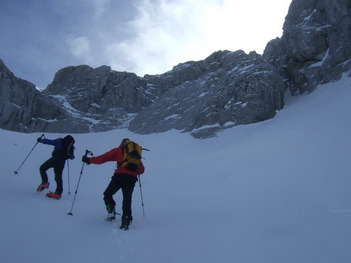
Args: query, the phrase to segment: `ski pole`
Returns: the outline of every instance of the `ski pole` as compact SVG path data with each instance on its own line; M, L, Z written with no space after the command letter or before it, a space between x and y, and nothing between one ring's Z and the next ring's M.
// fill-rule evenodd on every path
M35 147L36 147L39 142L37 141L34 146L24 160L19 167L14 173L14 175L18 174L18 172L27 159L33 151ZM43 133L40 137L40 140L44 135Z
M77 185L74 198L73 201L70 212L69 211L68 215L72 215L73 217L72 209L73 211L73 206L74 206L78 190L82 174L83 174L83 170L84 166L85 163L83 161L82 167L80 173L80 174ZM86 151L84 156L87 156L89 153L92 157L93 155L93 153L91 151L87 150Z
M70 172L69 161L67 158L67 162L68 174L68 193L70 196L71 191L70 190Z
M138 179L139 183L140 191L142 206L143 213L143 217L145 217L144 203L142 191L142 187L141 183L140 174L138 174Z
M145 214L144 203L142 189L141 181L140 177L140 173L138 173L138 179L140 190L141 200L143 213L143 217L145 218ZM142 150L150 151L150 150L146 148L142 148Z

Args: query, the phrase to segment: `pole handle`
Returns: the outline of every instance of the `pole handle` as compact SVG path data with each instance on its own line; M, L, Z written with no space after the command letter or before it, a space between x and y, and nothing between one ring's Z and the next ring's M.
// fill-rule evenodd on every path
M85 152L85 156L89 155L88 154L92 156L94 156L92 152L90 150L86 150Z

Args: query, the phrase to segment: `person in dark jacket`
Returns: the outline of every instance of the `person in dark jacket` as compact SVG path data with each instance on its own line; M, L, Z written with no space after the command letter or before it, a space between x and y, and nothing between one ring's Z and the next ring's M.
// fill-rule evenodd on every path
M128 139L123 139L119 147L113 149L99 156L93 157L88 158L86 155L82 157L82 161L88 164L92 163L95 164L102 164L109 161L117 161L117 167L113 175L109 184L103 194L104 196L104 201L108 212L108 216L107 220L110 221L114 220L116 214L115 209L116 203L113 198L113 195L117 193L118 190L122 189L123 200L122 207L123 214L122 215L122 222L120 228L126 230L127 230L129 226L133 219L131 206L132 202L132 196L137 178L139 174L144 174L145 168L142 162L140 163L138 171L129 170L125 168L121 165L124 159L124 153L123 146L131 141Z
M46 196L51 198L60 199L63 191L63 183L62 176L66 160L69 159L74 160L74 147L75 139L70 135L68 135L63 138L54 139L54 140L38 138L37 141L41 143L54 146L54 149L52 153L52 157L50 158L41 165L39 169L42 182L38 187L37 191L41 192L45 189L49 188L49 184L47 172L48 169L53 168L54 170L56 185L56 189L54 193L48 193Z

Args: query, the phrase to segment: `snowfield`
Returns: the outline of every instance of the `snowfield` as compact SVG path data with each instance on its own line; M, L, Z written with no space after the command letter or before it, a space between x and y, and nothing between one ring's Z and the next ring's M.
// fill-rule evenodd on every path
M91 134L73 134L76 140L76 159L70 162L64 171L64 193L60 201L44 197L47 192L37 193L36 188L40 182L39 167L51 154L53 146L38 144L16 175L13 175L34 145L41 133L25 134L0 130L1 143L0 213L1 262L8 263L48 262L53 263L139 262L194 263L347 263L351 262L351 85L351 78L344 77L340 81L321 86L309 95L294 97L287 96L285 108L278 113L274 119L259 123L234 127L218 133L217 137L203 140L195 139L188 134L175 131L149 135L132 134L127 129ZM120 221L110 222L105 221L106 214L102 194L110 180L115 166L113 162L100 165L83 165L81 158L87 148L97 156L119 145L125 136L134 140L151 151L143 154L146 171L141 180L145 214L143 218L139 184L135 187L133 199L133 211L134 221L129 231L123 231L118 228ZM56 190L53 172L49 169L50 191ZM116 193L117 210L121 212L121 193ZM65 134L45 134L46 138L53 139ZM82 166L83 172L78 190L77 184ZM68 215L76 195L72 216Z

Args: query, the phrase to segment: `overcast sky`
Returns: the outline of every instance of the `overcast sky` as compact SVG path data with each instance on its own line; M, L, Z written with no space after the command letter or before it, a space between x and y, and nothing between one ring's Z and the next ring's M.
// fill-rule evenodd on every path
M42 88L51 83L57 70L67 66L86 64L93 67L108 65L114 70L133 72L140 76L147 74L162 74L178 64L192 60L196 61L204 59L215 51L227 49L233 51L241 49L248 53L253 50L262 54L267 42L282 35L282 28L291 0L124 0L9 0L0 2L0 58L16 76L27 80Z

